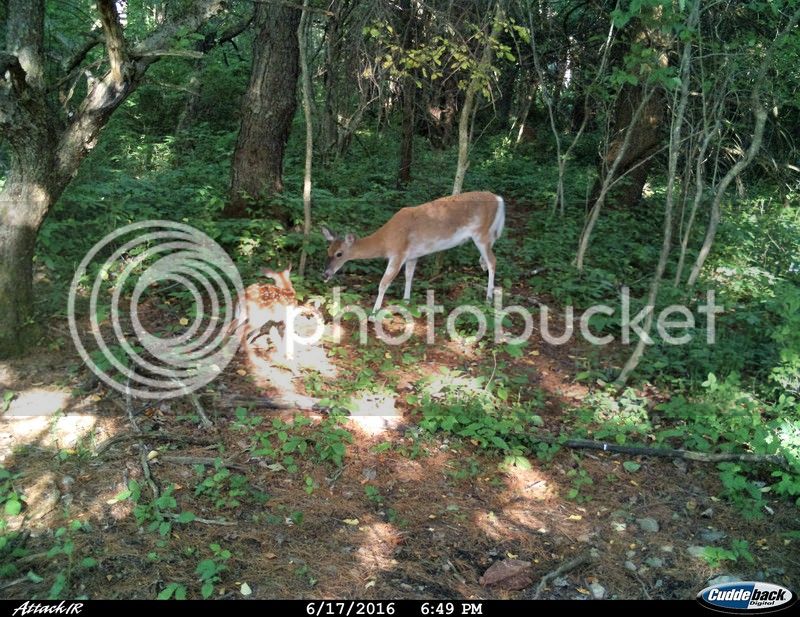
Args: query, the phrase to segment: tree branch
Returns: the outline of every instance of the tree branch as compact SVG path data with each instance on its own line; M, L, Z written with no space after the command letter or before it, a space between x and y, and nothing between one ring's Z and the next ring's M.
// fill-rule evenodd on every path
M114 83L120 84L127 79L128 61L125 37L118 17L115 0L98 0L97 5L105 38L111 73L111 78Z
M87 40L76 49L72 56L68 59L64 65L64 69L66 73L70 73L81 64L91 50L99 44L104 42L105 38L100 32L92 32Z

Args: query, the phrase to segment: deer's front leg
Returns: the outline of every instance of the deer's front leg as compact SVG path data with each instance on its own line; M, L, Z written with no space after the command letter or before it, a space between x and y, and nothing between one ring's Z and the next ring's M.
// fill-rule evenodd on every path
M391 258L393 259L390 259L385 272L380 282L378 295L373 309L373 313L377 313L380 309L382 305L384 296L386 291L398 273L402 264L402 259Z
M417 263L417 259L409 259L405 264L405 287L403 299L407 301L410 300L411 292L411 288L414 275L415 268Z

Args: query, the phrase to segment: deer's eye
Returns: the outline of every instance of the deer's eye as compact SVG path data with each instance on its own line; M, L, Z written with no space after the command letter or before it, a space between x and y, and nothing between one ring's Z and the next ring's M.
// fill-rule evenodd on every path
M342 256L342 252L340 251L336 253L335 257L337 257L337 258Z

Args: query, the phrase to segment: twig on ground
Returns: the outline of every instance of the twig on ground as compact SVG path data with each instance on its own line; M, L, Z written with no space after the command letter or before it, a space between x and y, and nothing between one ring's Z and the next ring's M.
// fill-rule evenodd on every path
M95 452L95 456L99 456L112 446L124 441L140 439L144 440L173 441L178 443L182 443L205 446L211 445L209 441L205 439L185 437L163 433L158 433L144 432L139 434L131 433L127 433L113 437L108 439L98 446Z
M249 471L247 466L224 460L220 458L208 457L184 456L170 456L159 456L158 459L160 461L177 464L190 465L194 465L198 464L203 465L209 465L214 466L218 460L221 465L227 468L231 468L243 471Z
M210 525L235 526L239 524L235 521L229 521L221 519L209 519L196 517L190 522L195 522ZM178 519L180 515L175 514L169 517L173 519Z
M592 551L590 550L567 562L562 564L554 570L544 575L537 586L532 598L534 600L539 599L550 581L592 560L593 556Z

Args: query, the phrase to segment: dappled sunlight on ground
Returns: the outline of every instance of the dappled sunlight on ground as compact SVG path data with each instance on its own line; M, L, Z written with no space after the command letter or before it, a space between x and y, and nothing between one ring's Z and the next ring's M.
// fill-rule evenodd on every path
M402 422L402 415L396 407L396 395L387 392L379 393L366 392L352 396L348 405L352 413L348 419L348 425L356 428L367 436L376 436L399 427Z
M97 418L91 414L62 413L68 408L70 401L70 393L66 391L37 388L18 391L11 401L8 409L0 418L0 462L4 461L18 446L33 445L63 449L75 448L94 428Z

